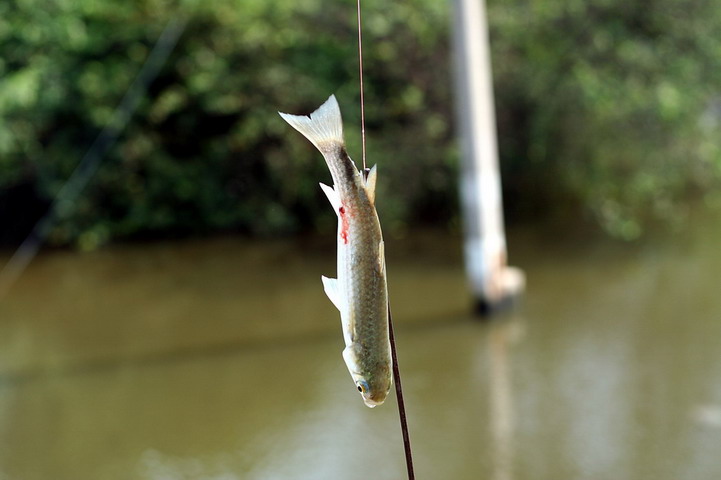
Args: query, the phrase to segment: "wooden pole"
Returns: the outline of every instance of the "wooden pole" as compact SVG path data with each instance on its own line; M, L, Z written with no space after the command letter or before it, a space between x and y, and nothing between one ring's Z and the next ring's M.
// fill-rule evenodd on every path
M458 118L462 147L461 181L460 190L465 233L464 246L466 269L479 313L488 313L502 306L520 294L525 286L525 276L521 270L508 267L499 170L489 42L484 0L454 0L454 52L456 71L456 91Z

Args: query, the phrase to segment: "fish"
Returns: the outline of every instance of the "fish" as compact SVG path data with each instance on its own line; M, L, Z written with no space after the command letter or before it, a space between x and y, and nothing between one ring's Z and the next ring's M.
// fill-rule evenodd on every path
M346 150L340 109L336 97L332 95L319 108L307 116L279 113L282 118L303 135L320 151L330 171L333 182L333 187L320 183L320 186L330 202L338 218L337 243L337 278L321 277L324 291L340 313L345 348L341 354L354 383L366 406L373 408L383 403L390 392L392 381L392 360L389 336L387 279L384 243L379 219L375 206L375 190L377 178L377 164L369 170L359 171Z

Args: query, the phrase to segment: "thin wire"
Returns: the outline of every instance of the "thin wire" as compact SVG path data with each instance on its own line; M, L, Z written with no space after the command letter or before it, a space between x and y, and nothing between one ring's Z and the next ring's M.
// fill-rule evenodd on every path
M172 18L165 27L134 81L130 86L109 121L98 135L78 165L58 192L44 216L40 219L0 272L0 300L4 298L14 284L37 254L42 244L47 237L58 217L67 214L81 192L96 171L102 158L115 143L136 109L149 84L156 78L184 30L187 23L187 16Z
M363 172L366 172L366 146L365 123L364 96L363 67L362 39L361 16L361 0L357 0L357 10L358 32L358 43L359 65L360 100L361 120L362 157Z
M393 374L398 406L400 423L402 433L407 471L409 480L415 480L410 440L402 388L400 372L398 364L390 303L388 305L388 317L389 337L391 349ZM358 44L359 70L360 98L361 122L362 156L363 171L366 176L368 171L366 165L366 144L365 121L364 96L363 67L362 36L361 0L357 0Z
M391 311L389 302L388 309L388 315L389 335L393 367L393 373L399 413L400 422L404 445L404 449L407 471L409 480L415 480L415 479L410 440L404 401L403 397L400 373L397 357L395 339L394 335Z

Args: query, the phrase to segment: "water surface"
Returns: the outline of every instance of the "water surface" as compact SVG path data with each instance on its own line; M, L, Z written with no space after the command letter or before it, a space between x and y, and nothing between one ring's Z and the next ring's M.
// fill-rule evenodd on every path
M394 398L375 410L364 407L339 354L343 348L337 312L321 291L320 274L334 274L333 246L310 239L257 242L227 238L148 245L118 246L91 253L43 252L0 305L0 480L191 479L403 479L405 466ZM387 240L390 285L410 427L419 479L721 479L721 303L717 273L721 267L718 223L706 220L684 235L635 246L599 241L565 241L518 230L509 233L512 262L528 273L528 292L520 307L488 324L467 315L469 303L456 237L434 233Z

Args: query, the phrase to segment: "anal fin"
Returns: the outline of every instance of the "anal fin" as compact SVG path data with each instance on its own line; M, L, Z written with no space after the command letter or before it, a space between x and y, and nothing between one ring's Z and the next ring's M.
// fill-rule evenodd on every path
M322 183L318 183L330 202L335 212L338 217L340 215L339 211L342 204L340 198L338 194L333 187L331 187Z

